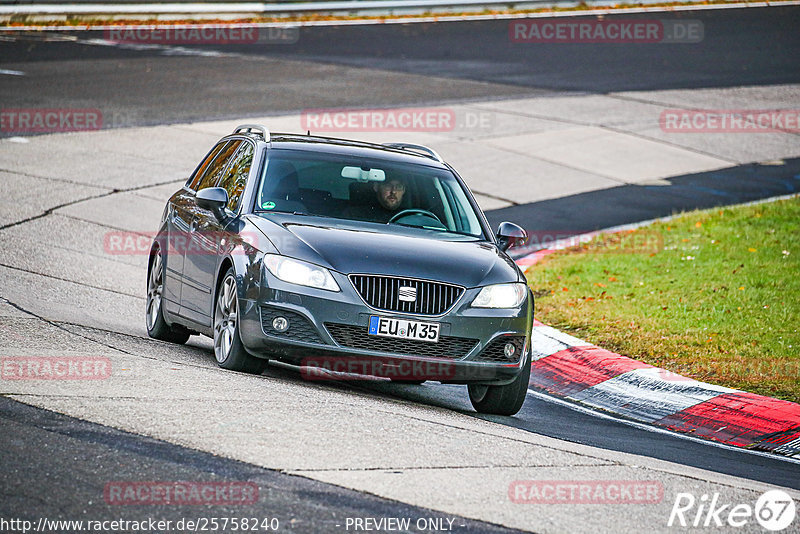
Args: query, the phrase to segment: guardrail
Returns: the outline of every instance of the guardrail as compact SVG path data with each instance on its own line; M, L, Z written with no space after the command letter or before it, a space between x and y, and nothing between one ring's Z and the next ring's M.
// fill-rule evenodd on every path
M325 16L379 16L440 14L455 13L480 13L484 11L529 10L545 7L574 7L582 4L600 8L618 6L620 0L343 0L256 2L243 2L235 0L215 0L201 3L196 0L171 0L167 2L152 0L148 3L143 3L139 0L74 0L67 4L60 0L0 0L0 22L33 22L67 20L71 21L92 20L150 20L205 19L228 20L264 17L279 18L299 17L310 14ZM772 5L795 5L800 4L797 0L780 0L776 2L745 0L734 4L705 5L706 9L729 7L758 7ZM640 6L663 3L665 0L636 0L636 6L631 6L635 11ZM685 9L703 8L702 4Z
M52 0L42 0L32 4L20 3L10 4L0 2L0 21L75 20L85 20L93 18L114 19L170 19L191 17L197 19L209 18L222 19L257 17L291 17L313 13L321 15L387 15L420 14L432 12L479 12L484 10L513 9L534 9L546 6L574 6L580 4L579 0L362 0L263 3L259 2L238 2L229 0L201 3L191 0L143 3L132 0L110 3L95 0L90 3L79 0L69 3L48 3ZM616 0L588 0L588 4L595 6L616 5ZM639 0L637 4L656 3L663 0Z

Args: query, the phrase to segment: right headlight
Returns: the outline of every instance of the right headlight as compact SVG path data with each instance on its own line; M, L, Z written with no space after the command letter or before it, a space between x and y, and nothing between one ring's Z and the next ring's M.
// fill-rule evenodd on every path
M479 308L517 308L524 302L527 290L527 286L522 283L508 283L506 284L499 284L483 287L472 302L471 306Z
M268 270L277 278L285 282L332 291L340 291L339 287L329 270L323 267L306 262L274 254L267 254L264 261Z

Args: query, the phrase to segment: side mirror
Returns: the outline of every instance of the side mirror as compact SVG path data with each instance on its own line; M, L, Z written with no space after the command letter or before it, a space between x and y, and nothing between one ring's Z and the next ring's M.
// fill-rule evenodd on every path
M504 251L514 246L524 243L527 238L527 232L519 226L510 222L501 222L497 231L497 237L499 248Z
M226 217L224 209L228 202L228 197L227 192L224 188L218 187L211 187L197 191L196 198L197 205L202 208L213 212L216 217L219 221L223 221Z

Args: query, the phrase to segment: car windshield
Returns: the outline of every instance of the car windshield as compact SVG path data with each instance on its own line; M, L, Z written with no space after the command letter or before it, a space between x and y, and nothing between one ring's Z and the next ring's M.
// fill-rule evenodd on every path
M388 223L427 229L435 232L483 237L483 232L478 217L461 185L450 171L424 165L390 161L380 159L305 151L272 149L258 190L257 209L262 211L295 213L377 223Z

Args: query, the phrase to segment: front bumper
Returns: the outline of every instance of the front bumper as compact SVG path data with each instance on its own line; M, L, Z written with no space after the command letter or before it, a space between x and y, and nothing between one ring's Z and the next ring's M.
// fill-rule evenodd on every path
M334 273L341 292L333 292L289 284L273 278L263 285L256 298L240 299L240 333L244 346L255 355L310 367L316 367L338 372L394 378L400 380L435 380L448 383L476 383L497 385L511 382L519 375L529 351L533 304L530 297L517 309L480 309L469 307L479 289L468 289L448 312L439 316L415 315L373 309L363 301L346 276ZM440 337L437 343L367 335L369 319L371 315L440 323ZM288 320L289 328L284 332L276 331L271 322L279 316ZM509 357L504 349L509 342L516 348Z

